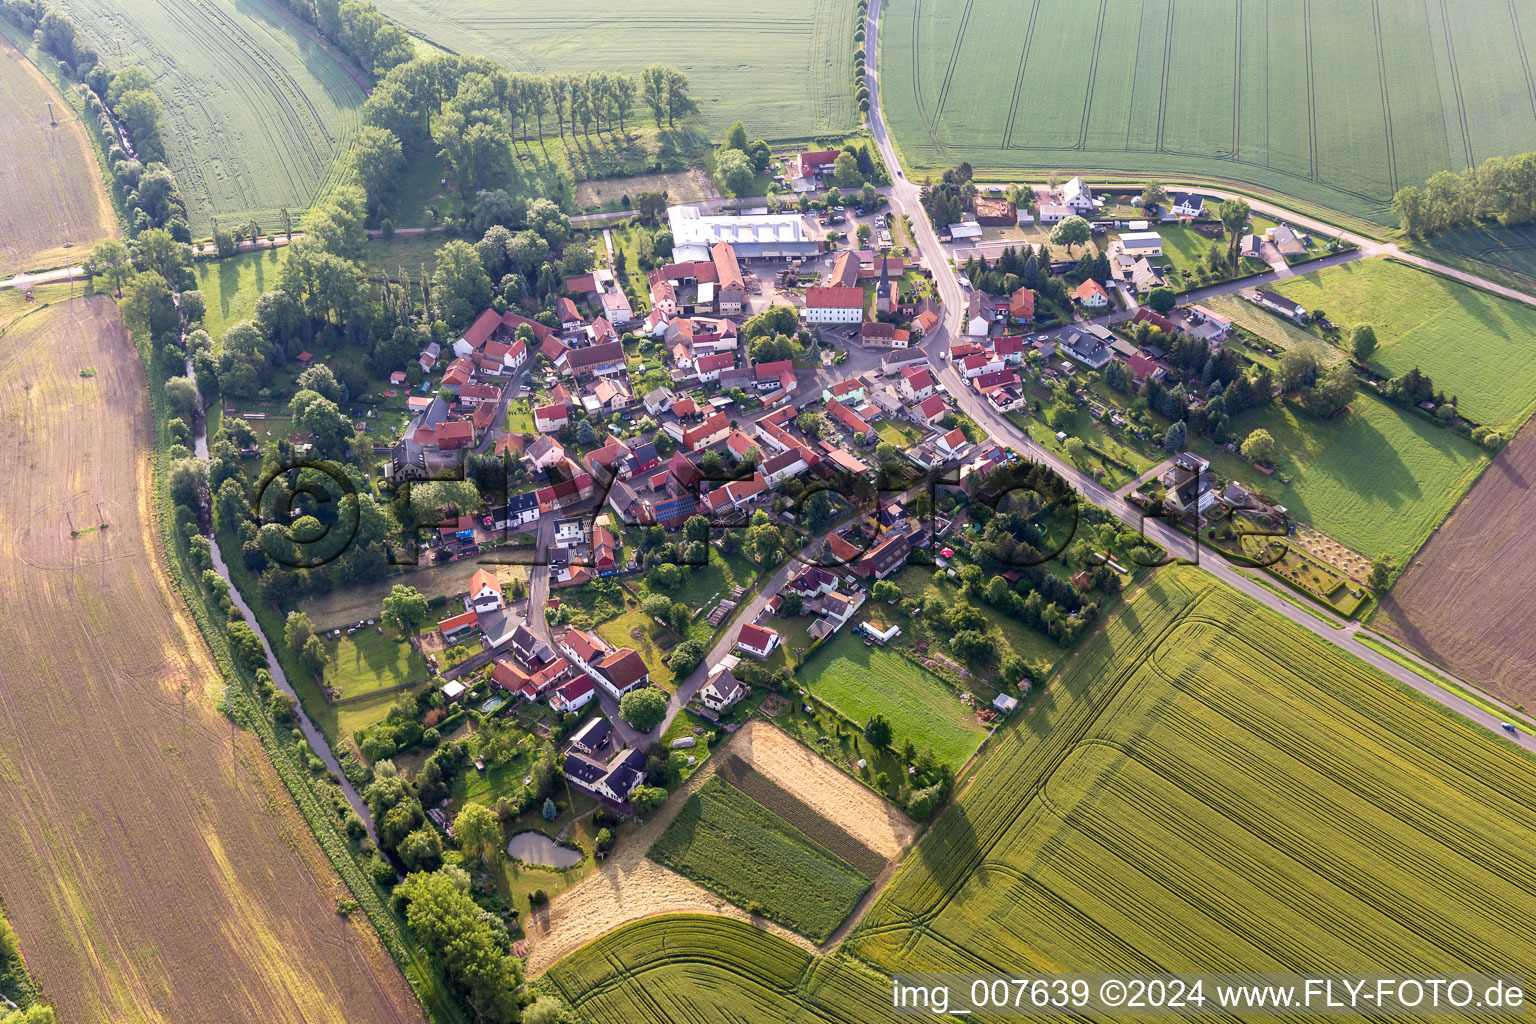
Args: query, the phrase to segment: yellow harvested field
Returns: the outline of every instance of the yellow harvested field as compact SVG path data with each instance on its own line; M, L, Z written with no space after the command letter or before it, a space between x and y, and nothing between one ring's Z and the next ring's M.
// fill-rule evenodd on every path
M421 1022L422 1011L364 917L335 913L346 892L254 737L233 728L214 708L222 680L179 597L170 589L156 540L149 438L152 424L143 367L110 299L96 297L61 303L13 325L0 352L0 417L8 436L0 464L9 484L0 500L0 557L8 568L0 586L0 766L0 894L37 982L62 1019L75 1022L306 1021Z
M0 35L0 139L5 140L5 156L0 161L0 277L82 260L95 242L120 233L86 130L74 111L18 49ZM49 121L50 102L55 123Z
M912 820L891 804L771 724L756 720L748 722L731 741L730 751L784 789L881 855L894 859L914 840L918 830Z

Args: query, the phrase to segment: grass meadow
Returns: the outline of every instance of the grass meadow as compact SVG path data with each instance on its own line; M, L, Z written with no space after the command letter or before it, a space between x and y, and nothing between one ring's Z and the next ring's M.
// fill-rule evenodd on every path
M939 168L967 160L982 173L1029 168L1199 176L1239 181L1379 223L1393 223L1387 204L1397 188L1423 182L1431 173L1536 148L1536 130L1524 43L1536 29L1536 12L1494 0L1457 3L1453 17L1420 5L1268 4L1247 0L1130 0L1096 15L1070 0L1043 0L1025 12L1009 0L891 0L882 7L882 96L888 124L911 167Z
M367 627L355 635L323 640L331 661L324 672L327 684L340 688L343 699L414 682L426 681L429 674L424 656L391 629L380 633L378 627Z
M1321 642L1190 567L1161 571L1146 592L1087 646L1042 702L998 734L987 760L854 931L849 951L884 972L1114 971L1155 962L1164 970L1239 971L1299 967L1328 973L1368 962L1385 970L1490 970L1529 958L1532 942L1520 924L1536 907L1536 760Z
M1488 456L1466 438L1361 391L1345 413L1329 421L1318 420L1285 401L1238 416L1232 426L1241 437L1262 426L1275 438L1277 474L1267 478L1244 462L1204 444L1198 446L1221 475L1261 489L1298 519L1369 557L1387 557L1400 566L1418 549L1487 465Z
M193 235L208 235L215 217L228 229L255 218L266 233L279 228L279 211L287 206L295 217L344 176L351 135L359 125L364 93L347 69L273 5L232 0L199 0L194 13L178 0L142 0L128 5L111 0L70 0L64 7L86 39L114 65L137 64L151 74L165 111L165 135L170 166L186 199Z
M1357 323L1373 324L1381 345L1369 361L1372 368L1394 377L1416 366L1432 377L1437 387L1458 398L1458 408L1471 420L1512 433L1536 410L1536 309L1400 263L1386 260L1363 260L1292 278L1275 289L1310 309L1322 308L1345 333Z
M410 31L456 51L493 57L513 71L539 73L590 71L597 67L634 74L655 61L675 66L687 74L708 135L717 142L731 123L742 119L752 137L791 138L843 131L859 124L852 83L854 0L814 0L786 6L765 0L747 0L724 7L707 0L680 0L660 11L621 0L595 0L576 9L558 0L533 0L511 7L496 0L381 0L380 11Z
M931 746L938 759L958 768L973 754L986 732L972 709L961 703L940 678L890 649L866 645L847 626L800 665L795 677L808 691L861 725L877 712L891 721L896 744L910 738L918 747Z
M743 908L781 924L817 942L824 941L848 915L872 881L813 841L806 834L720 778L709 779L689 798L667 830L648 852L650 858L697 882Z

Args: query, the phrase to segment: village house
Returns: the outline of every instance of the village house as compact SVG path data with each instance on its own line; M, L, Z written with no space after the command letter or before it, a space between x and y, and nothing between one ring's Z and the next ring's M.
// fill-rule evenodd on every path
M1117 240L1120 250L1134 257L1163 256L1163 240L1157 231L1128 231L1121 234Z
M1091 369L1102 369L1113 356L1112 344L1115 337L1108 329L1100 325L1089 324L1078 327L1070 327L1058 337L1062 354Z
M563 772L569 782L607 803L621 805L627 803L630 793L644 782L645 752L639 749L625 749L617 752L605 763L578 751L571 751L566 754L563 764Z
M1305 322L1306 310L1300 304L1277 293L1257 288L1252 294L1252 301L1265 308L1297 323Z
M562 296L556 302L556 318L560 323L563 330L569 333L579 330L586 325L586 319L581 315L572 299Z
M533 414L535 429L541 434L548 434L553 433L568 425L569 421L570 407L563 403L558 403L536 408Z
M1097 207L1097 203L1091 190L1086 186L1081 177L1074 177L1062 187L1060 203L1070 209L1074 214L1082 216L1091 216Z
M1205 197L1197 193L1187 192L1176 192L1171 195L1170 211L1175 217L1196 219L1203 216Z
M1306 244L1303 237L1287 224L1282 223L1268 229L1265 233L1266 239L1285 257L1297 257L1306 255Z
M880 321L865 321L861 328L860 341L864 346L876 348L906 348L910 345L911 337L909 330L901 329L892 324Z
M1008 313L1013 319L1027 324L1032 323L1035 315L1036 301L1035 295L1029 288L1021 286L1009 296L1008 307Z
M502 587L498 578L492 573L483 568L476 571L471 577L469 587L469 600L471 609L478 613L489 612L500 610L504 605Z
M807 288L803 317L808 324L858 324L864 321L864 291L857 287L823 287L813 286Z
M739 630L735 648L762 660L766 660L782 640L781 635L773 629L745 623Z
M524 452L523 463L530 473L544 472L563 461L566 456L564 449L554 437L542 436L533 441Z
M951 408L941 395L935 394L918 403L911 411L910 415L917 422L930 426L940 421L951 412Z
M1087 309L1101 309L1109 306L1109 295L1101 284L1092 278L1088 278L1082 282L1072 294L1072 299L1074 303Z
M904 400L914 403L922 402L936 393L938 384L932 372L927 366L912 366L903 369L901 378L897 385L898 392Z
M1209 472L1209 461L1191 452L1183 452L1172 459L1172 465L1159 479L1167 490L1163 500L1165 507L1179 517L1203 514L1217 498L1213 488L1214 478Z
M722 664L713 667L704 685L699 691L699 697L705 707L718 713L726 710L741 700L746 694L746 687L736 679L729 668Z
M622 344L616 340L584 348L567 350L556 362L556 366L577 381L594 376L610 376L628 373Z
M711 257L716 269L717 281L715 295L717 312L723 315L741 314L745 291L742 275L734 248L729 242L720 241L711 248Z
M563 714L575 713L592 701L595 694L595 687L590 677L584 674L565 682L556 688L549 701L551 708ZM607 722L604 718L595 720Z
M911 551L911 546L906 533L893 533L883 539L860 558L855 571L860 575L883 579L905 565Z
M700 382L710 382L718 380L722 372L734 368L735 364L735 354L730 352L720 353L700 356L694 364L697 372L697 377Z

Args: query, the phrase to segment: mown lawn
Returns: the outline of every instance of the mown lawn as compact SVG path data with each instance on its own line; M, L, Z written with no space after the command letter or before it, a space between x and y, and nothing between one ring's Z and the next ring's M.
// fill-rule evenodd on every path
M832 705L856 723L864 724L873 714L882 714L892 723L895 746L909 738L919 749L930 745L938 759L959 768L973 753L986 733L972 709L961 703L941 679L892 650L876 646L866 647L862 638L846 627L814 653L797 672L797 680L815 696Z
M652 683L670 691L674 688L675 677L671 668L666 664L671 649L663 650L656 638L657 634L667 635L652 619L644 614L637 605L627 602L624 611L598 625L596 631L601 637L617 647L631 647L639 653L649 669ZM641 634L639 640L632 635L635 630Z
M424 680L429 676L424 656L389 627L367 627L350 637L345 635L334 639L327 637L322 641L331 658L324 675L326 683L340 688L343 698Z
M1433 379L1438 389L1458 398L1458 408L1473 421L1511 433L1536 410L1536 309L1386 259L1360 260L1288 280L1276 289L1309 309L1321 308L1344 333L1344 345L1354 324L1367 323L1374 327L1380 346L1369 362L1373 369L1393 377L1417 366Z
M1354 399L1347 412L1327 421L1317 420L1286 401L1246 413L1233 421L1233 431L1241 437L1262 426L1276 439L1276 474L1268 477L1239 460L1202 442L1195 447L1210 458L1217 473L1264 491L1298 518L1368 557L1388 557L1400 566L1419 548L1487 464L1487 455L1459 435L1362 392Z
M648 856L752 912L759 914L818 942L826 939L847 916L871 883L851 866L809 839L804 833L719 778L710 779L690 797L662 837L651 847Z

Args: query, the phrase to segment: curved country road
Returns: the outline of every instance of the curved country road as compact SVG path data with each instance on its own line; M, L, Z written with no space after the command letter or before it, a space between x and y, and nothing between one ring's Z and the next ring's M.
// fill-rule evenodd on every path
M1485 702L1503 712L1498 717L1377 652L1357 640L1358 623L1337 630L1241 573L1235 565L1206 548L1195 550L1194 541L1155 520L1147 520L1138 510L1052 452L1042 448L969 388L946 357L951 335L959 336L965 302L960 284L919 201L921 192L900 170L900 164L885 125L880 101L878 32L882 0L871 0L866 31L866 68L871 103L870 124L874 138L895 183L889 198L897 211L910 217L917 246L933 276L945 312L941 325L921 343L935 374L945 383L951 397L996 440L1052 468L1089 501L1104 508L1175 555L1187 558L1229 585L1297 625L1461 715L1536 753L1536 738L1522 731L1512 736L1502 730L1502 723L1526 718L1490 696ZM1536 298L1408 254L1393 246L1342 231L1342 237L1361 246L1361 256L1389 255L1525 304L1536 305ZM1268 213L1278 213L1293 222L1337 236L1339 229L1250 198L1250 207ZM1234 194L1194 185L1190 190L1226 197ZM1412 661L1430 665L1407 651Z

